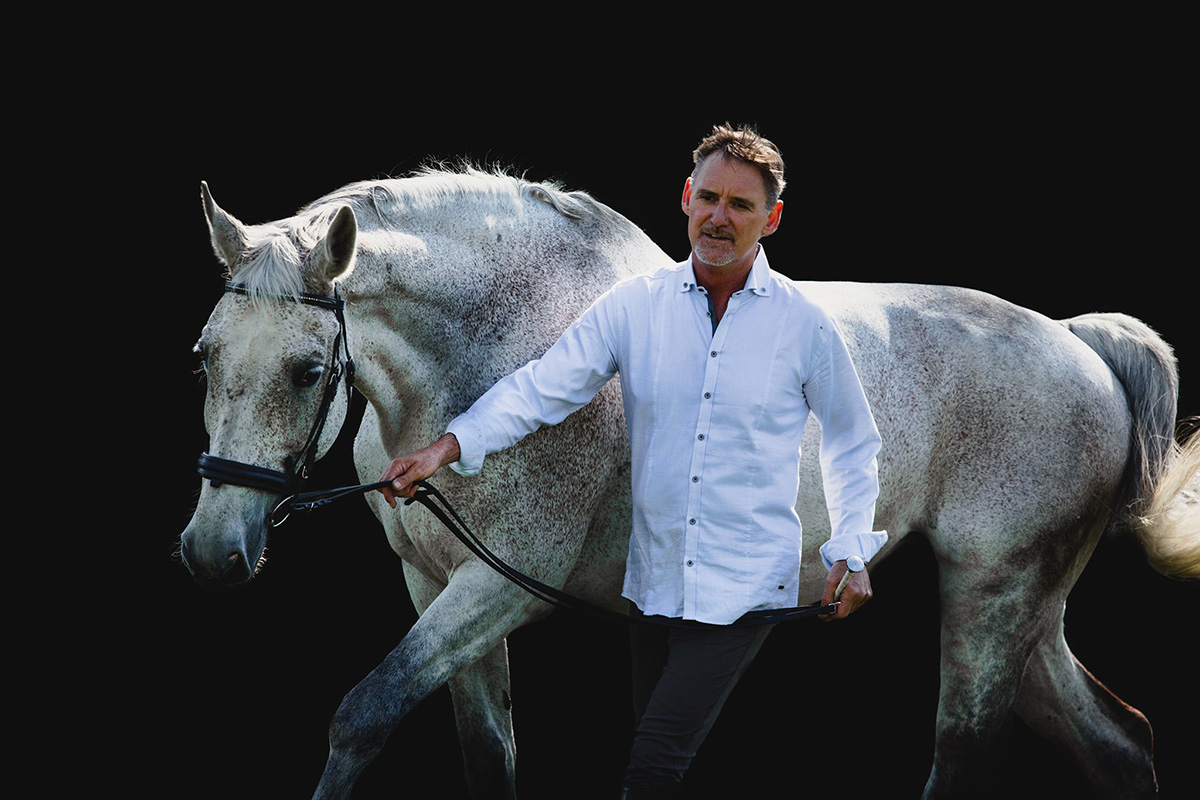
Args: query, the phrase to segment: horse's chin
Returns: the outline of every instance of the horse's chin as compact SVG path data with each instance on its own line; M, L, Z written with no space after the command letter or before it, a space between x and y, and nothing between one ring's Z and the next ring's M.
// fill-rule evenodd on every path
M248 585L262 570L266 562L266 556L264 552L248 575L232 577L227 574L215 577L211 574L192 571L191 574L196 585L202 589L216 594L229 594L237 591Z

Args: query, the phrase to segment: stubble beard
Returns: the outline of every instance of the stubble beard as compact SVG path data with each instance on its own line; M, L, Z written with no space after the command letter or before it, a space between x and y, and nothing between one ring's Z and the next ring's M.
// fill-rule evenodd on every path
M709 239L702 230L694 247L696 255L703 263L716 268L728 266L736 259L733 239Z

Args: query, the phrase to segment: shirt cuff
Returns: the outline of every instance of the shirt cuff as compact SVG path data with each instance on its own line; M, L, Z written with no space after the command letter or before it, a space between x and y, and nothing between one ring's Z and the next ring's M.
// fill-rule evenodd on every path
M460 475L467 477L478 475L482 468L486 453L481 437L476 428L471 425L464 414L457 417L447 426L446 432L451 433L456 437L460 451L460 459L450 464L450 469Z
M881 549L888 539L887 530L862 534L844 534L831 539L821 546L820 553L827 571L837 561L845 559L852 555L857 555L867 562Z

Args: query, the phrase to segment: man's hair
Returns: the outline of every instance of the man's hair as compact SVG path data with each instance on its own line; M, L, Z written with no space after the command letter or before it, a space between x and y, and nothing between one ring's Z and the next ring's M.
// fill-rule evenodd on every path
M755 167L762 175L766 192L768 209L774 207L785 187L783 158L779 149L774 143L758 134L754 128L747 126L736 127L727 124L714 126L712 133L702 140L693 153L694 164L693 177L704 160L714 153L720 153L725 157L738 159Z

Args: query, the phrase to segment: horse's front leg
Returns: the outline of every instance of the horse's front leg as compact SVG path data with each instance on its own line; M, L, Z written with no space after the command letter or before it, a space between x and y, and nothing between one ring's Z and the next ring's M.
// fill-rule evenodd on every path
M451 581L382 663L345 696L330 725L330 750L325 770L313 800L349 799L353 785L409 710L471 663L498 650L507 634L528 620L536 601L482 563L469 563L456 571ZM491 796L510 796L514 791L509 774L506 787L489 787Z
M463 758L465 778L472 796L504 799L516 796L511 793L515 784L515 747L511 709L511 687L506 639L501 639L489 652L464 667L449 680L449 684ZM415 607L422 616L443 589L442 585L430 580L411 564L404 562L405 580Z

